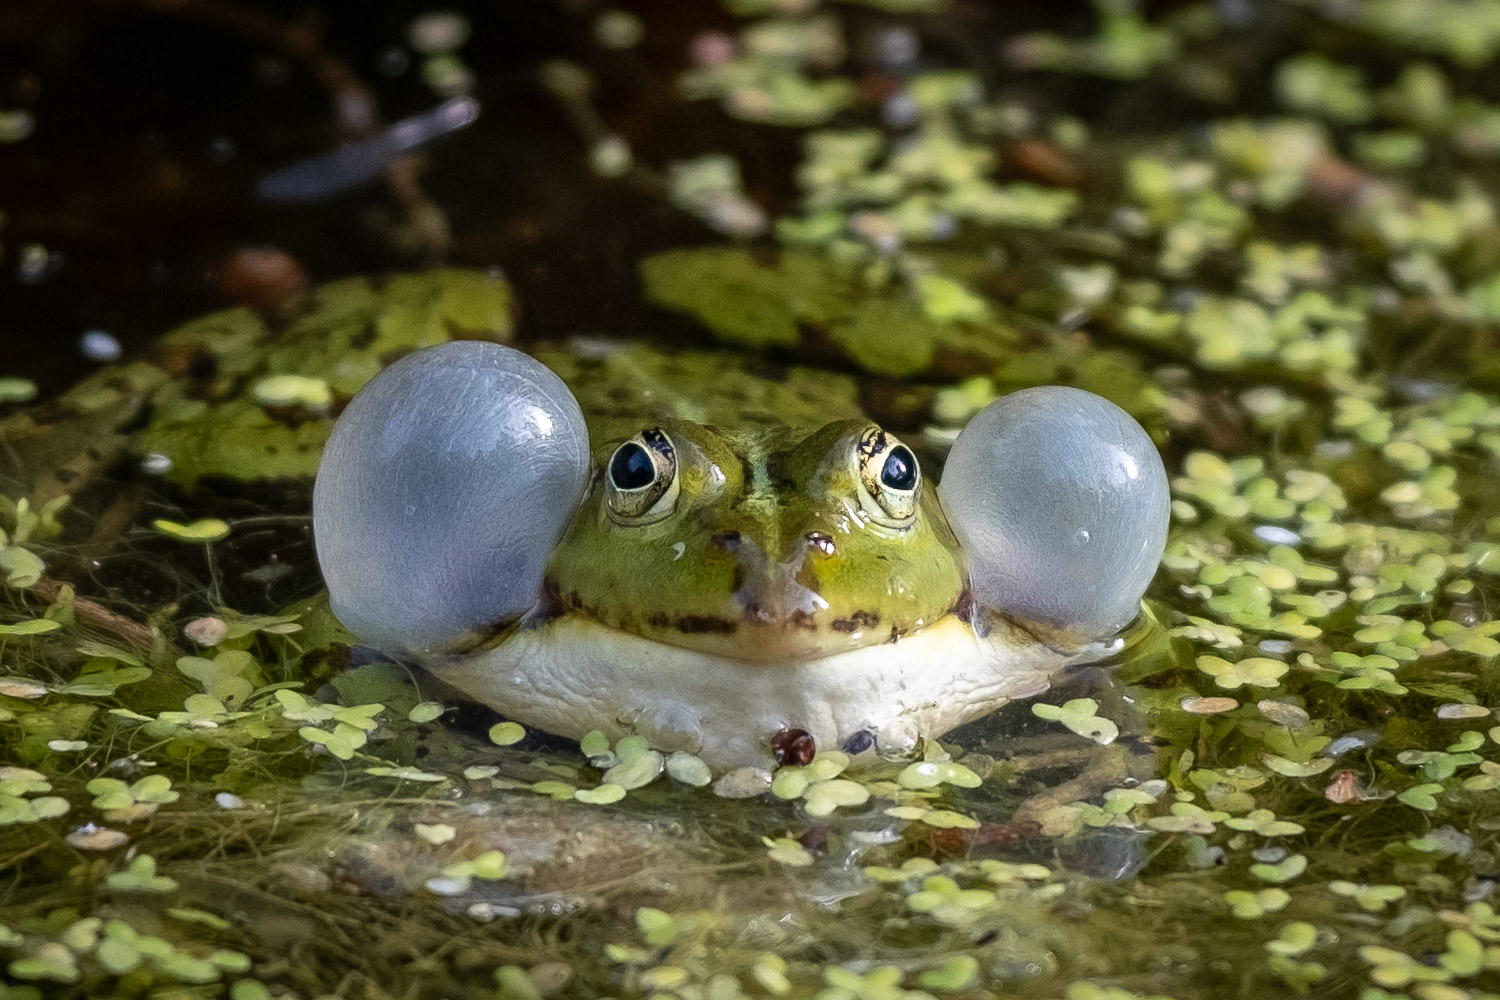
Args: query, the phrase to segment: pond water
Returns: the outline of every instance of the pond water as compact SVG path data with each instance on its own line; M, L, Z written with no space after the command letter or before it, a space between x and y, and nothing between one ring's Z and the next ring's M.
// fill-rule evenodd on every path
M699 4L371 5L368 16L316 5L186 1L55 10L25 1L0 16L0 42L19 55L0 105L2 239L16 319L0 382L0 1000L77 996L234 997L1064 998L1331 997L1438 1000L1500 996L1500 578L1500 223L1494 210L1500 146L1500 1L1023 5L917 0L736 0ZM968 418L997 396L1032 384L1076 384L1119 402L1153 435L1172 481L1173 524L1163 564L1119 655L896 760L820 747L810 762L713 774L697 759L594 733L575 743L502 718L350 639L326 610L310 539L311 476L332 422L359 386L410 349L456 337L518 344L562 374L599 431L652 413L727 424L766 412L809 424L862 412L902 436L933 471Z

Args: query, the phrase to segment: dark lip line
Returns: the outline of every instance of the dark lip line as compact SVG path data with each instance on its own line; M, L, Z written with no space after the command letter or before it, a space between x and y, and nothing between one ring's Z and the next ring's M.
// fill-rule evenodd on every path
M709 652L698 647L672 642L660 636L646 634L619 626L601 617L591 609L578 605L568 606L562 600L550 578L542 601L530 613L498 621L470 643L451 651L451 655L466 656L497 646L514 633L528 631L541 631L570 616L582 618L610 631L675 648L698 652ZM1047 634L1045 628L999 612L980 608L966 587L951 607L931 622L915 630L892 626L890 636L882 642L871 641L830 651L822 655L802 658L796 662L811 662L870 646L892 644L931 628L951 616L974 628L976 620L997 620L1037 644L1065 657L1074 651ZM775 661L729 656L722 652L711 652L717 656L738 662L770 665ZM756 628L771 628L783 623L746 621L733 623L736 631L741 623Z
M795 666L814 663L839 655L862 649L891 644L889 640L873 641L831 649L816 655L788 655L756 658L733 655L734 643L729 642L729 649L713 649L671 641L672 633L645 634L617 626L582 611L575 611L542 624L539 628L547 628L559 623L570 615L582 618L611 632L672 648L702 654L751 666L774 668L780 666ZM777 623L753 623L758 627L773 626ZM702 635L706 633L676 633L687 636ZM721 634L720 638L729 639Z
M597 607L588 606L578 599L576 593L565 596L555 578L549 576L544 581L542 599L519 623L520 627L539 627L567 614L580 614L609 627L627 631L602 614ZM679 629L685 632L706 632L729 633L737 630L741 625L789 627L813 631L820 629L810 613L802 613L808 620L805 624L785 621L769 621L752 617L748 612L739 618L716 615L683 616L674 620L703 624L702 628ZM877 627L882 617L876 612L857 610L830 622L830 629L844 632ZM665 630L674 621L659 613L646 621L648 627ZM856 628L841 628L839 623L848 623ZM860 617L873 620L860 623ZM659 617L664 621L653 621Z
M545 630L568 616L582 618L610 631L675 648L707 653L742 663L773 665L777 660L733 656L724 652L671 641L672 632L664 626L653 626L653 634L625 628L601 616L593 609L563 600L554 580L547 579L543 598L533 610L525 615L497 622L467 647L454 651L456 655L468 655L497 646L517 632ZM682 630L681 635L733 635L743 624L750 635L763 636L775 629L791 634L804 634L848 637L858 631L878 632L880 625L878 614L875 623L867 625L854 622L854 615L875 613L856 612L848 618L839 618L836 622L848 622L856 627L842 630L830 622L830 627L793 630L783 621L770 621L714 619L726 627L722 629ZM798 657L795 662L812 662L870 646L895 644L902 639L919 634L952 615L968 623L966 593L951 607L931 622L916 629L893 625L885 637L829 650L821 655Z
M651 626L655 634L625 628L599 615L596 610L565 599L554 578L544 580L543 594L537 605L527 613L495 622L471 642L449 652L454 656L467 656L498 646L515 633L543 630L570 616L582 618L610 631L675 648L707 653L738 662L772 664L775 660L731 656L724 652L671 641L672 632L664 625ZM897 644L901 639L919 634L951 616L972 625L973 602L966 588L948 610L920 628L891 625L885 637L836 648L816 656L799 657L795 662L811 662L870 646ZM826 628L801 629L805 635L848 636L863 630L875 632L881 628L880 618L872 612L853 612L849 617L837 619ZM681 630L683 635L732 635L742 625L749 626L746 633L758 637L768 635L771 628L794 634L785 622L773 621L716 619L723 629ZM872 624L855 623L854 617L860 614L875 615ZM1027 635L1046 645L1052 645L1023 627ZM847 622L856 627L845 629L837 628L837 622Z

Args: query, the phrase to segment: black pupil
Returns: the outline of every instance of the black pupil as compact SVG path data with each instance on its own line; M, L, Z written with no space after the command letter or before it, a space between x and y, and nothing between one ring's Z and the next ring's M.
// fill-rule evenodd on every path
M898 445L889 452L881 473L881 483L892 489L902 491L911 491L916 486L917 466L915 458L905 446Z
M648 486L655 478L655 471L649 455L644 448L632 442L622 445L616 452L610 463L610 477L616 488L623 490L636 489Z

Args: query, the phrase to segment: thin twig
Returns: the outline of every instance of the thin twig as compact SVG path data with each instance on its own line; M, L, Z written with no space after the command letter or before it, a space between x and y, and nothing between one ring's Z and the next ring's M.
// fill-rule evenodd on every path
M138 649L151 650L155 637L149 628L87 598L74 595L73 603L74 612L82 620L117 636ZM51 604L55 604L64 584L45 577L30 588L30 592Z
M341 142L354 142L374 136L384 125L373 90L342 60L325 47L318 32L307 26L287 23L235 0L124 0L153 12L188 20L277 53L298 64L330 95ZM449 241L445 214L425 193L420 183L417 157L403 156L392 159L386 168L386 188L400 207L409 231L424 236L429 257L442 258Z

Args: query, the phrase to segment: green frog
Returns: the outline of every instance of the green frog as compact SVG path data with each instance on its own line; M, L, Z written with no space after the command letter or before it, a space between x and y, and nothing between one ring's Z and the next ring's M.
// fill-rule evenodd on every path
M932 443L905 442L864 415L867 385L837 371L765 363L758 354L723 347L663 350L649 344L596 339L516 350L510 285L485 272L448 270L329 283L275 310L232 309L198 319L165 336L145 359L97 373L50 406L0 420L0 437L25 469L53 470L28 487L36 503L74 489L132 453L185 488L227 477L299 483L314 474L315 541L334 610L362 642L410 660L517 720L564 735L640 733L659 748L696 751L718 769L767 762L774 734L802 730L817 747L902 752L1009 701L1040 693L1063 666L1100 655L1133 617L1159 559L1169 511L1165 478L1153 444L1125 412L1085 391L1057 388L1016 391L979 411L951 446L938 486ZM884 372L888 345L964 335L944 348L957 358L1001 341L1000 331L936 327L889 303L850 296L839 310L887 311L876 343L844 367ZM771 293L755 282L727 308L742 348L749 319L768 316L792 331L799 325L759 302ZM717 254L700 274L656 274L654 285L698 288L729 265ZM1089 373L1092 354L1067 357L1068 368ZM1123 381L1095 370L1090 382Z
M826 423L813 406L736 407L729 423L684 401L621 390L581 405L568 384L537 358L500 344L460 340L409 354L368 383L344 411L323 453L314 489L314 535L333 610L362 642L422 664L449 684L511 718L565 736L639 734L659 749L695 752L716 769L767 763L777 733L807 734L817 747L900 754L1017 698L1038 695L1063 666L1102 655L1134 616L1162 553L1169 511L1166 476L1151 440L1122 409L1083 390L1047 386L1002 396L974 418L954 442L938 487L906 442L856 412L829 376ZM702 389L706 397L740 384L743 375L728 366Z

